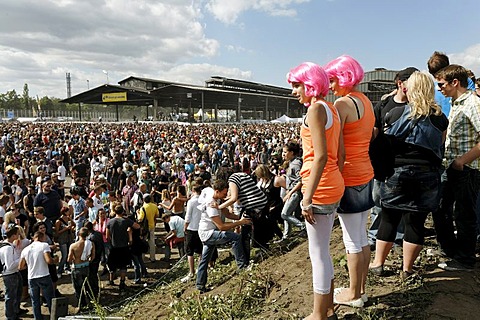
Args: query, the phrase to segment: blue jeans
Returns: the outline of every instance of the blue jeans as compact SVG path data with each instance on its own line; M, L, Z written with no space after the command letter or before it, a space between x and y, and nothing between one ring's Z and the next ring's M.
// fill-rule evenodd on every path
M63 274L66 265L68 254L69 244L60 244L59 248L61 253L61 259L58 266L57 273L59 274Z
M46 300L49 310L51 310L51 304L54 297L54 293L53 284L50 275L48 275L40 278L28 279L29 284L29 288L32 304L33 311L35 320L43 320L43 317L41 313L41 306L42 304L40 298L40 291L42 289L43 295Z
M75 290L75 295L78 302L78 306L80 309L87 306L88 298L87 300L87 295L90 296L90 290L88 282L84 280L88 279L89 271L89 264L79 268L72 268L71 278L73 286ZM84 285L85 282L85 287Z
M306 226L302 222L295 217L295 212L300 209L301 193L296 191L284 204L281 214L281 216L284 221L284 229L283 236L285 237L289 235L290 231L290 225L292 225L302 229Z
M17 314L20 308L20 304L22 295L22 278L19 272L8 275L3 276L5 291L5 315L7 320L14 320L18 319Z
M135 277L134 281L141 281L142 275L147 273L146 267L142 257L142 254L138 255L132 253L132 260L134 267L134 271Z
M437 234L437 239L443 249L448 256L452 257L462 264L470 267L475 265L476 228L477 224L476 204L479 193L480 183L480 171L464 166L463 172L449 168L447 169L442 177L442 197L439 210L435 212L435 226ZM453 222L455 223L457 233L455 237Z
M83 227L87 220L85 219L87 218L81 217L80 219L76 220L74 220L76 227L75 232L75 236L78 237L78 233L81 228Z
M480 242L480 192L479 195L477 197L476 207L477 225L477 242Z
M370 226L368 230L368 239L370 245L375 245L376 240L382 212L380 201L380 192L381 186L383 182L375 179L372 193L374 204L375 204L371 211L370 216ZM398 226L396 235L395 242L402 241L404 234L404 222L402 217L402 219Z
M224 243L232 242L232 248L233 252L236 262L238 268L241 269L245 268L247 266L248 262L244 254L241 235L238 234L231 231L225 231L221 232L215 230L211 236L207 241L203 242L203 249L201 258L200 262L198 266L196 282L196 287L200 290L204 290L207 282L207 274L208 264L214 252L217 245L226 244Z

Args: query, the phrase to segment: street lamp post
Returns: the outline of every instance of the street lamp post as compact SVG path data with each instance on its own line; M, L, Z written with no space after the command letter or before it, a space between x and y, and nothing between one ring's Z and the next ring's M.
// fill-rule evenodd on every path
M106 75L107 81L106 83L109 84L109 78L108 71L106 70L102 70L102 72Z
M89 80L88 79L86 80L87 84L87 90L89 90Z

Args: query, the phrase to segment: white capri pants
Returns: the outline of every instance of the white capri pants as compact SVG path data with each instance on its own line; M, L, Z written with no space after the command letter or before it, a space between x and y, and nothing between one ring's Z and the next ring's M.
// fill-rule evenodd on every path
M362 252L362 248L369 245L368 241L367 232L367 223L368 217L370 210L365 211L356 213L338 213L339 218L342 230L343 237L343 241L345 246L346 252L350 254L354 254Z
M334 222L335 214L315 214L316 224L313 225L307 222L306 227L309 245L309 252L312 266L313 282L313 290L315 293L324 295L330 293L331 286L331 282L334 276L334 270L332 260L330 254L330 238Z

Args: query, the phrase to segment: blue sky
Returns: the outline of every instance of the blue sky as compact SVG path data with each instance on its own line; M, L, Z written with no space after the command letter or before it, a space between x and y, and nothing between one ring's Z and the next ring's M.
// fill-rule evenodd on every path
M46 0L42 1L20 0L3 0L0 4L0 93L13 89L21 93L24 83L28 83L31 95L66 97L65 72L72 74L72 93L76 94L85 90L105 83L107 79L102 70L108 71L110 84L132 75L202 85L212 74L287 87L285 76L289 69L304 61L312 61L322 65L342 54L348 54L356 58L367 71L377 67L400 69L411 65L424 70L428 59L435 49L449 54L452 63L459 63L471 69L480 77L480 39L479 32L480 4L473 0L455 1L439 0L435 1L325 0L181 0L170 1L112 0Z

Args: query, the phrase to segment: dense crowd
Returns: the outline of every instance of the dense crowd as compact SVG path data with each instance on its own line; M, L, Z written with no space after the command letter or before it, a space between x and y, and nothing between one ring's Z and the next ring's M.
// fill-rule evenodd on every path
M82 123L9 123L4 125L1 139L0 178L0 219L3 239L9 239L9 230L18 230L15 236L15 254L19 258L24 248L35 241L48 243L48 249L52 258L47 267L53 286L53 295L43 294L49 307L53 296L62 296L56 288L56 282L63 275L82 271L84 276L72 282L80 299L81 283L88 268L91 275L96 274L100 266L104 266L103 274L109 273L111 286L115 276L113 271L120 270L120 289L124 289L126 266L133 265L135 272L134 283L140 283L147 272L143 255L148 252L150 261L155 261L156 246L166 246L165 261L170 259L170 247L183 249L184 231L188 234L184 221L187 201L204 187L221 168L228 168L251 175L260 164L276 175L284 172L282 152L285 143L299 140L297 126L290 124L237 125L129 124ZM98 245L86 269L74 261L82 255L68 254L77 240L82 241L82 235ZM166 243L155 241L155 229L161 213L167 233ZM28 287L35 285L29 277L26 270L22 270L22 301L28 298ZM33 308L40 306L40 296L32 297ZM96 277L90 277L94 293L98 287ZM113 261L112 257L127 257L121 261ZM281 222L279 210L275 217ZM84 227L91 231L81 233ZM282 202L278 193L276 200Z
M428 64L431 76L410 67L400 71L394 80L397 88L375 106L355 87L363 79L363 68L350 56L339 57L323 67L306 62L287 73L293 95L308 108L302 124L201 124L197 125L140 123L5 123L0 141L0 219L3 242L0 248L5 294L5 312L7 319L17 319L28 310L20 309L20 301L30 298L35 319L41 319L42 298L50 309L53 298L63 296L56 287L58 279L69 273L80 311L91 307L90 301L99 294L98 274L108 275L108 284L114 286L119 272L119 290L125 290L127 268L134 266L133 284L141 284L148 273L147 263L156 261L157 252L164 249L162 260L170 261L172 249L187 257L190 272L180 280L186 283L196 278L195 287L202 293L208 291L207 280L208 267L215 263L217 246L230 243L239 270L249 267L252 246L265 250L274 242L307 235L313 270L314 310L308 319L336 319L332 303L361 307L368 299L365 286L367 274L384 275L384 263L395 242L403 245L404 259L401 276L405 280L415 274L414 262L422 249L426 216L432 212L440 253L448 259L438 266L445 270L462 271L474 268L477 230L477 196L480 185L478 140L480 129L480 100L475 93L474 81L463 67L449 64L442 53L435 52ZM348 287L333 289L333 266L328 250L331 230L337 213L341 224L351 282ZM339 98L332 104L323 100L329 89ZM166 233L165 238L157 238L160 221ZM370 263L370 249L376 250L375 259ZM194 255L200 256L196 269Z

